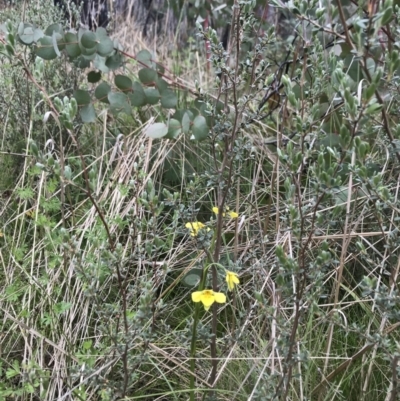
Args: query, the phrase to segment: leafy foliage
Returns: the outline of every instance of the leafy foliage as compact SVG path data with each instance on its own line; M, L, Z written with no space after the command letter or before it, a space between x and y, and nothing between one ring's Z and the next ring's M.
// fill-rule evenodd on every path
M1 203L0 224L2 341L0 395L17 400L74 398L91 400L148 399L303 400L394 400L398 398L399 243L398 166L400 159L397 107L399 102L398 6L392 2L274 2L274 11L293 28L289 35L277 26L261 31L257 1L235 1L227 13L231 22L231 39L224 49L216 31L199 23L199 36L208 46L203 69L187 69L194 83L175 77L146 49L132 56L103 29L70 31L51 21L47 29L36 22L10 21L3 25L4 37L0 43L5 131L26 133L9 155L3 147L4 157L21 159ZM212 2L196 2L196 14L219 13Z

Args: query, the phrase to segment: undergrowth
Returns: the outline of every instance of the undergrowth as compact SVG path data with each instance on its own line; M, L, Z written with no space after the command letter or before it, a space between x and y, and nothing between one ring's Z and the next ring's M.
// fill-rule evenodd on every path
M169 117L159 106L135 107L130 115L113 113L102 107L94 123L85 124L75 117L72 129L62 125L51 107L57 96L68 107L73 90L85 82L83 73L62 58L44 62L20 47L17 54L26 61L24 67L1 56L0 238L0 317L0 400L316 400L393 401L398 398L399 324L398 274L399 270L399 159L397 118L399 70L397 8L388 2L371 5L324 2L273 4L289 17L294 30L290 37L279 36L273 28L262 32L251 2L235 1L231 13L232 34L226 50L213 30L199 27L199 37L176 54L164 53L166 72L178 98L177 111L195 113L200 103L210 129L203 141L196 141L184 128L176 139L154 139L145 134L153 123ZM55 15L48 4L43 8L31 8L30 21L40 24L47 9L49 22ZM123 72L137 80L139 63L128 61ZM124 54L136 54L138 43L125 42ZM3 14L13 24L19 24L15 14ZM207 47L196 47L199 40L209 43Z

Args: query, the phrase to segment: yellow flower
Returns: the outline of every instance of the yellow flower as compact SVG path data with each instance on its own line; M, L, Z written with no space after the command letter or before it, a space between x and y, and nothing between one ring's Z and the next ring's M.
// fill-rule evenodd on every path
M237 274L233 272L229 271L226 271L226 283L227 281L229 291L231 291L236 287L234 286L240 283L240 282Z
M34 219L35 217L35 210L33 209L31 209L25 212L25 213L29 218Z
M226 302L226 298L225 294L217 292L215 292L212 290L205 290L201 291L197 291L192 293L192 298L193 302L202 302L204 306L205 310L209 310L209 309L212 305L215 302L220 303L224 303Z
M234 219L238 217L239 216L238 213L229 211L230 210L228 206L226 209L226 211L230 217L230 218ZM218 214L218 207L213 207L212 210L217 216ZM223 216L224 218L226 214L226 213L224 211Z
M205 226L203 223L199 222L190 222L186 223L185 227L189 229L190 231L191 236L195 237L201 229L205 227Z
M213 207L212 210L217 216L218 214L218 209L219 211L218 207ZM223 213L223 216L225 216L225 213Z

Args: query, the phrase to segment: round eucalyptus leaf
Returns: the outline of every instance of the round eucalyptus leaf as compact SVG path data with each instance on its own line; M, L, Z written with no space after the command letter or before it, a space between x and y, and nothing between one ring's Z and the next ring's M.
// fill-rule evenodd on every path
M117 88L123 91L128 91L132 90L132 80L128 77L124 75L116 75L114 81L115 84Z
M164 123L153 123L146 128L145 133L146 136L154 139L158 139L164 137L168 132L168 128L166 124Z
M32 44L35 40L34 39L34 33L35 31L33 27L28 27L24 28L21 34L19 32L18 37L19 39L23 44L28 45Z
M100 81L101 77L101 72L99 71L90 71L87 76L88 82L91 83L96 83Z
M65 34L65 39L64 37L66 47L66 51L69 57L73 58L73 59L77 57L81 54L81 50L78 41L78 35L74 33L70 32L69 32Z
M131 107L128 98L125 94L118 92L109 92L108 95L108 100L110 104L110 108L111 112L115 115L119 113L123 112L129 115L131 111Z
M147 103L151 105L157 104L160 98L160 95L157 89L151 88L145 88L144 91L146 98Z
M148 68L144 68L140 70L138 75L141 82L145 84L154 84L157 78L157 74L155 70Z
M97 39L95 34L94 33L90 31L85 31L87 32L84 32L80 40L81 45L85 48L87 49L91 49L97 46Z
M45 34L49 36L50 36L55 32L61 35L63 35L64 31L62 27L59 23L55 23L51 25L45 30Z
M39 28L35 28L34 31L33 38L36 43L40 38L42 38L44 36L44 32L40 29Z
M160 93L162 94L163 92L164 91L168 89L168 83L163 79L158 77L156 82L156 86Z
M144 91L140 83L138 82L134 82L132 86L134 92L128 95L132 106L138 107L142 106L146 104L146 96Z
M56 58L57 58L57 54L55 50L54 49L52 37L48 36L45 36L40 39L39 39L35 48L35 54L39 57L43 58L45 60L52 60Z
M90 65L90 60L88 60L82 55L74 59L74 66L75 64L77 68L84 69L89 67Z
M167 108L175 108L177 104L177 97L174 91L167 89L168 90L164 90L161 94L161 103L162 107Z
M104 73L108 73L109 71L108 67L105 64L106 59L105 58L100 56L97 54L93 62L93 66L97 69Z
M185 112L182 118L182 130L185 134L189 133L191 120L189 112Z
M105 38L109 37L108 36L107 30L106 29L102 27L98 27L96 30L95 35L96 33L96 38L100 40L100 39Z
M197 268L194 268L189 271L184 277L182 281L182 284L188 287L195 287L199 285L202 275L202 270Z
M142 65L150 68L154 67L154 63L152 61L152 56L150 52L146 50L141 50L136 56L136 60Z
M167 139L176 139L182 131L181 123L177 120L173 119L170 119L168 125L168 132L166 136L164 137Z
M108 37L105 37L100 39L98 44L97 47L97 51L99 55L105 57L105 56L109 56L113 51L114 49L114 45L112 40Z
M79 90L75 90L73 95L77 102L78 106L86 105L91 103L91 100L90 95L87 91L77 89Z
M57 24L52 24L49 26L47 28L44 32L46 35L50 36L55 32L60 34L61 36L64 35L64 31L62 26L60 25L62 24L55 23Z
M110 85L104 82L103 82L97 86L95 90L95 98L104 103L109 103L108 96L108 95L111 90L111 89Z
M96 113L93 104L88 104L86 105L80 109L80 114L81 118L84 123L91 123L96 121Z
M83 56L87 59L93 60L94 59L96 55L96 52L97 48L95 47L90 48L86 48L82 46L81 47L81 51Z
M54 31L52 35L52 39L53 47L58 57L62 56L61 55L60 50L62 50L65 48L65 44L62 36L58 33Z
M194 120L193 122L192 131L194 138L198 141L200 141L206 139L209 133L209 129L204 116L197 116Z
M121 67L123 62L123 58L121 54L117 52L111 56L107 57L105 65L111 70L115 70Z

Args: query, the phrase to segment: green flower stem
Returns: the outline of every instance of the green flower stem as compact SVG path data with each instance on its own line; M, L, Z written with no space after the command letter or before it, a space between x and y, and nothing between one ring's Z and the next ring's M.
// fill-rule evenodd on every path
M195 382L194 384L195 378L195 359L196 349L197 331L197 327L199 319L199 313L201 305L199 304L195 304L194 318L192 336L190 354L190 371L193 373L190 377L190 390L191 388L190 397L190 401L195 401ZM225 269L221 264L217 263L210 263L203 269L202 276L200 283L198 287L198 291L204 290L205 284L206 279L208 271L211 266L218 267Z

